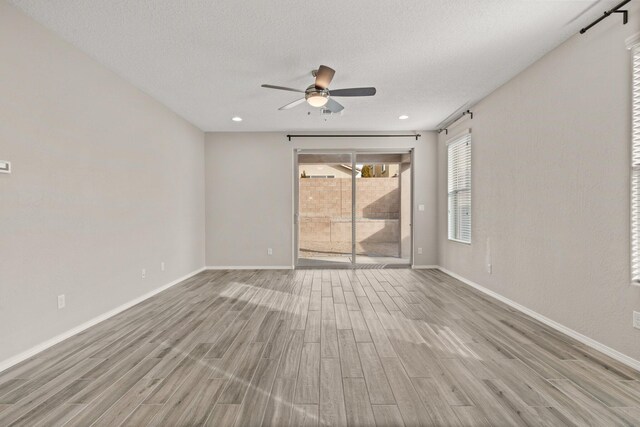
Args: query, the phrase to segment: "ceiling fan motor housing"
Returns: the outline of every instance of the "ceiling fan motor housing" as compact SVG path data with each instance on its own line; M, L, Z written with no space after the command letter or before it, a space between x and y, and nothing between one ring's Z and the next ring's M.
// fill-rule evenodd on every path
M324 106L327 102L329 96L329 92L327 89L323 89L319 88L312 84L306 89L305 94L305 98L309 104L313 106L318 107Z

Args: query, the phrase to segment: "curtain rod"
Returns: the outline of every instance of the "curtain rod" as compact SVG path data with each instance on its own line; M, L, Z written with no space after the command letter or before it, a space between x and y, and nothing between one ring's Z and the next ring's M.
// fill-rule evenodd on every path
M364 135L360 134L352 135L344 134L346 135L334 134L326 135L318 134L314 135L294 134L288 134L286 136L290 142L292 138L382 138L386 137L390 138L395 137L399 138L408 137L415 138L416 142L421 135L422 134L384 134Z
M580 30L580 34L583 34L591 28L596 25L600 22L614 13L623 13L623 25L628 23L628 10L618 10L632 0L625 0L620 3L608 11L604 12L603 16L602 16L587 26Z

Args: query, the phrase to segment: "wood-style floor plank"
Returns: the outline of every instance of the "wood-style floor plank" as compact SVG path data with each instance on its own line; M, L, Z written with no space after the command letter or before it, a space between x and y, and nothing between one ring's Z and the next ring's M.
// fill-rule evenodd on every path
M343 379L347 421L347 424L351 426L371 426L375 425L375 420L368 393L366 383L364 378L345 378Z
M344 398L343 385L339 359L331 358L321 358L321 364L320 387L320 404L319 408L320 414L320 425L342 426L346 426L346 411Z
M318 409L318 405L295 405L293 409L293 414L289 425L293 427L295 426L300 427L314 427L319 425Z
M320 344L316 343L305 343L302 349L296 388L295 398L295 402L299 404L319 404L320 366Z
M432 416L427 412L409 378L405 372L398 358L382 357L381 361L397 402L398 407L405 424L412 426L423 426L434 425Z
M226 426L233 426L235 423L240 406L241 405L235 404L217 404L213 410L206 421L205 426L211 427Z
M362 365L364 375L369 392L371 404L380 405L397 404L388 380L373 343L358 343L357 345Z
M500 303L437 270L390 269L386 270L247 270L203 272L7 370L0 373L0 425L5 426L203 426L305 426L328 425L369 426L469 426L522 425L533 426L640 425L640 373Z
M268 403L276 373L278 361L273 359L261 359L247 390L246 394L242 400L242 405L236 423L240 426L260 426Z
M377 426L400 427L405 427L400 411L396 405L373 405L373 410L375 421Z
M263 426L273 426L273 427L289 425L291 417L295 387L295 379L287 378L276 378L273 385L272 390L269 396L269 400L263 420Z

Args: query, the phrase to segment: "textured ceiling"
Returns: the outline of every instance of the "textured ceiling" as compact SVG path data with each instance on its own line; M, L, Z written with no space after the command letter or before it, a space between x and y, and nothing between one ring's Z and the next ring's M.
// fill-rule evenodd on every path
M409 0L398 1L344 0L305 1L292 0L10 0L19 8L205 131L392 130L432 129L459 107L482 98L573 34L616 2L607 1L527 0ZM313 81L309 71L323 63L337 70L331 87L376 86L379 94L371 98L341 98L345 109L342 115L325 118L306 104L289 111L277 111L279 107L296 99L296 93L264 89L259 86L266 83L303 89ZM235 114L245 120L239 124L230 120ZM397 120L400 114L410 115L408 121Z

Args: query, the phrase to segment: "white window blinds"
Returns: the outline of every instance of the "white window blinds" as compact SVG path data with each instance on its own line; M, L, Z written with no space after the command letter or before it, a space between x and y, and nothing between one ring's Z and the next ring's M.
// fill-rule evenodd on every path
M466 243L471 243L471 133L467 132L465 134L451 140L448 144L447 150L448 156L448 235L449 239Z
M640 283L640 45L636 45L632 50L633 59L632 108L632 145L631 186L631 252L632 262L631 269L633 282Z

